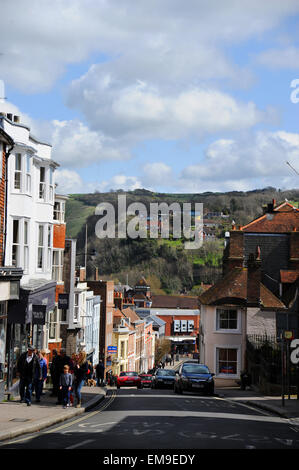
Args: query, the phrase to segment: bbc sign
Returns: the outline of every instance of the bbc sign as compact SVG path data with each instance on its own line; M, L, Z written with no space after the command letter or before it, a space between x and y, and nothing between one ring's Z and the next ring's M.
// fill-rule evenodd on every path
M173 325L173 331L174 333L181 332L187 332L189 333L194 331L194 320L174 320Z

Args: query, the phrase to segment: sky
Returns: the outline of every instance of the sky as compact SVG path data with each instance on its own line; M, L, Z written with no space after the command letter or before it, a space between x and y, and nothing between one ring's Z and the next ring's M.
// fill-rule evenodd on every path
M280 189L298 188L299 150L299 0L227 0L223 2L216 0L73 0L1 0L0 80L4 83L6 100L1 103L1 110L19 114L23 122L30 125L32 134L52 145L52 157L60 166L56 173L57 191L64 194L76 193L105 192L111 189L131 190L141 188L162 192L185 193L212 191L244 191L273 186Z

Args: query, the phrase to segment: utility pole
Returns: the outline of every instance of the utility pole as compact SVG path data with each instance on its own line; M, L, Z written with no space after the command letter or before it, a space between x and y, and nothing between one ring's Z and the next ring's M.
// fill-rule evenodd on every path
M87 270L87 225L86 223L85 238L85 270Z

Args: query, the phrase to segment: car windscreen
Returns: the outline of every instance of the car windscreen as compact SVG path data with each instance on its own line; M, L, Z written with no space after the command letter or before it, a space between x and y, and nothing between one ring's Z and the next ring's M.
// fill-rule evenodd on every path
M160 376L175 376L175 371L173 370L166 370L160 369L162 370L157 371L157 375Z
M182 373L192 374L210 374L208 367L202 365L194 364L185 364L182 369Z
M136 376L139 375L135 372L122 372L121 371L120 376Z

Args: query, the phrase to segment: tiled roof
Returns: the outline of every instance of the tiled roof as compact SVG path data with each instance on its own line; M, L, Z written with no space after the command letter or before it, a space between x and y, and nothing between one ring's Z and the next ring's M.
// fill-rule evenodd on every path
M296 281L299 276L299 271L293 270L280 270L280 274L281 282L284 283L292 283Z
M184 296L161 295L152 295L151 298L152 303L151 308L169 308L190 309L198 309L198 297Z
M274 208L273 212L264 214L264 215L254 220L240 229L244 232L265 233L285 233L295 231L293 230L299 231L299 210L287 202L286 202Z
M123 310L123 314L133 322L141 320L140 319L140 318L134 310L129 307L124 309Z
M199 298L200 303L204 305L216 305L227 304L246 305L247 301L247 280L248 272L247 268L234 268L223 278L209 289L202 294ZM262 309L285 309L285 305L270 291L260 282L260 298Z

